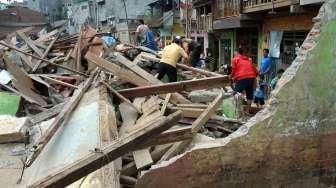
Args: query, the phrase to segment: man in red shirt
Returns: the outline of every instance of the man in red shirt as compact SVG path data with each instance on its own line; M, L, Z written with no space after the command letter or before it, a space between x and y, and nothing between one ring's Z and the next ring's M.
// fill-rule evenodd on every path
M242 93L244 90L245 92L248 104L248 106L247 110L249 111L253 98L254 94L254 90L255 80L258 74L258 70L256 68L252 63L252 59L245 55L244 54L243 56L244 52L242 48L239 48L238 51L237 55L233 58L231 65L232 69L232 73L231 74L234 84L235 84L234 89L235 94L238 93Z

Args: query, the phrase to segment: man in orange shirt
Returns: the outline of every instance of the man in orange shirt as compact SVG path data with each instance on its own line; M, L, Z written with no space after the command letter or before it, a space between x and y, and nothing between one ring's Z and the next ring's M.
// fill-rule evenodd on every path
M239 48L237 54L233 59L231 64L232 70L231 76L235 84L234 89L235 94L237 93L241 93L245 90L246 98L248 103L248 107L247 110L249 111L254 95L254 90L255 80L258 74L258 70L256 68L253 64L251 60L248 56L244 55L243 56L244 52L242 48Z

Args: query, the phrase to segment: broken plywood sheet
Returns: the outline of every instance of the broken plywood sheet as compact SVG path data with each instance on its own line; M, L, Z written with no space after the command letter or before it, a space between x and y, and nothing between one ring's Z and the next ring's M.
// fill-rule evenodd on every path
M113 106L111 104L107 92L106 87L100 85L99 89L100 95L99 94L100 99L99 103L99 133L100 140L99 148L106 146L114 140L118 138L118 134L115 111ZM119 177L122 166L121 162L122 163L121 159L117 159L109 164L85 177L67 187L72 188L90 187L94 188L99 187L103 188L104 187L108 187L119 188L120 186Z
M99 135L99 100L97 97L99 93L97 88L86 93L83 97L78 106L71 116L69 120L65 125L61 127L46 146L34 163L25 172L23 182L26 185L30 184L45 176L63 168L68 165L78 160L91 152L94 148L99 147L100 140Z
M24 136L25 129L28 124L28 119L26 118L18 118L10 116L0 116L0 143L18 142L23 140Z

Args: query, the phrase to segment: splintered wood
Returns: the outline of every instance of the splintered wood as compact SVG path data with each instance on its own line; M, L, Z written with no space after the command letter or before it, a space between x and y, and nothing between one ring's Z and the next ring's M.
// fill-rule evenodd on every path
M238 121L225 119L225 123L218 109L222 103L223 93L221 89L215 100L207 104L203 103L193 103L188 95L192 91L199 90L220 89L229 86L230 80L229 76L190 67L179 63L176 67L184 80L172 83L165 83L155 77L157 72L156 63L160 63L160 55L145 48L127 44L114 44L109 48L105 43L105 35L86 25L75 35L68 35L62 28L55 28L49 32L33 33L33 27L25 28L15 32L6 41L0 41L0 66L4 63L4 68L10 75L7 83L1 83L2 88L8 92L16 93L21 98L23 106L20 113L28 116L33 128L38 128L39 124L49 123L45 132L28 146L29 150L26 165L27 169L42 165L41 160L49 149L55 147L51 144L57 139L64 141L60 135L63 131L67 131L65 124L71 122L79 109L85 110L86 118L97 122L97 132L90 131L92 138L85 140L89 142L98 138L100 144L87 148L80 148L91 152L79 160L65 161L63 166L44 173L42 177L34 178L27 187L86 187L98 186L103 187L134 187L139 177L154 165L170 159L183 152L189 147L196 134L206 135L206 131L220 131L223 135L232 133L232 128L226 125L238 124ZM82 108L82 103L88 103L84 94L93 91L99 93L99 99L90 96L90 100L99 100L99 110L91 112L94 105ZM4 137L14 141L22 140L23 135L19 127L14 127L13 134L0 134L1 143ZM71 129L67 134L75 135L83 128L78 126L78 130ZM79 143L69 143L69 150L73 149L70 145Z

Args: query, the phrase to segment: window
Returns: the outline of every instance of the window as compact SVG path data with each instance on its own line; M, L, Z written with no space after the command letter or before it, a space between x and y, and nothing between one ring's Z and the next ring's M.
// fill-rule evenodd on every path
M84 10L88 8L88 6L87 5L83 5L82 7L81 5L81 9Z

